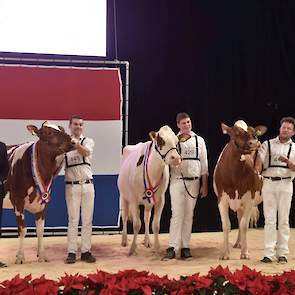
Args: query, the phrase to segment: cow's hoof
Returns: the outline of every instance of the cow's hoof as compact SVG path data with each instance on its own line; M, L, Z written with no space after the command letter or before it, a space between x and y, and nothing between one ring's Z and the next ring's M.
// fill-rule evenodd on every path
M160 245L156 243L157 244L155 244L153 249L155 253L160 253Z
M150 239L144 239L144 242L143 243L146 248L151 248L152 245L151 244L149 240Z
M127 244L127 239L122 239L121 244L123 247L126 247L128 243Z
M121 244L121 246L126 247L128 243L127 242L127 235L126 237L122 237Z
M229 258L230 260L229 255L223 255L219 257L219 260L229 260Z
M41 263L45 262L49 262L49 259L47 257L43 256L42 257L38 257L38 262Z
M23 257L17 257L15 263L16 264L24 264L25 262L25 258Z
M128 253L128 255L129 257L137 254L135 250L132 251L131 249Z
M134 245L132 245L128 253L128 256L132 256L132 255L136 254L136 245L132 246Z
M233 247L233 248L240 249L241 248L241 244L239 243L235 243Z
M250 258L249 254L241 254L240 257L240 259L245 260L249 260Z

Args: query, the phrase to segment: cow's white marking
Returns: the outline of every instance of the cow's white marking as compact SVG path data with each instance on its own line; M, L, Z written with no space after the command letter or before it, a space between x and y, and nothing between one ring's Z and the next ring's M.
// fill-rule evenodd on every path
M21 216L23 220L24 218L24 214L20 212L15 208L14 212L15 210L15 214L17 217Z
M246 159L245 155L243 153L240 158L240 161L245 161Z
M27 191L27 195L29 196L34 190L34 188L32 185Z
M47 121L45 122L44 122L42 126L52 128L58 131L61 131L59 127L58 126Z
M5 196L5 198L3 200L3 208L6 209L13 209L13 206L10 200L10 193L8 192Z
M240 208L242 204L241 203L241 199L238 199L238 192L236 189L235 193L235 197L236 198L232 199L226 194L228 199L229 204L231 209L235 212Z
M237 120L239 121L236 121L234 125L242 129L247 132L248 128L248 126L245 121L241 120Z
M25 204L24 208L31 213L38 213L44 210L45 206L45 204L40 205L40 198L38 194L37 196L35 196L32 203L31 204L29 196L26 196L25 200Z

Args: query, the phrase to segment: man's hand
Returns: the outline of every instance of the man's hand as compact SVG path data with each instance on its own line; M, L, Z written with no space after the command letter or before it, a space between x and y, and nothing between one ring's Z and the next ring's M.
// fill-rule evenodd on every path
M203 198L207 196L208 194L208 187L206 185L202 185L200 189L200 194L201 198Z
M77 144L79 144L79 140L75 138L72 138L71 142L75 148L77 148Z
M71 141L74 146L74 147L78 152L78 153L84 157L88 157L90 154L90 153L89 149L82 145L80 143L79 139L74 138L73 137Z
M277 159L279 159L279 161L286 163L289 168L293 171L295 171L295 164L288 159L288 158L284 156L281 156Z
M284 156L281 156L277 159L280 161L287 164L288 167L293 171L295 171L295 164L288 159L288 158Z
M288 164L289 160L288 158L284 156L280 156L278 159L278 160L287 164Z

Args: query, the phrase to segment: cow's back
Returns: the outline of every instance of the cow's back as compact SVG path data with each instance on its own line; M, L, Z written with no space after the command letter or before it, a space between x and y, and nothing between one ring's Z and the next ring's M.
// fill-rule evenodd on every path
M28 188L33 186L33 181L31 169L30 156L30 152L29 148L33 143L32 142L28 143L22 144L18 146L13 146L7 151L9 162L10 168L7 180L6 190L9 192L11 197L16 196L20 199L26 197Z
M145 153L146 149L150 142L146 142L144 143L139 143L135 145L129 145L124 147L121 162L119 175L118 180L118 186L121 194L126 197L132 195L136 195L139 191L143 192L143 157Z
M216 195L220 198L223 191L226 186L231 186L233 170L231 168L231 153L229 144L227 144L224 148L220 154L214 170L213 179L214 191Z

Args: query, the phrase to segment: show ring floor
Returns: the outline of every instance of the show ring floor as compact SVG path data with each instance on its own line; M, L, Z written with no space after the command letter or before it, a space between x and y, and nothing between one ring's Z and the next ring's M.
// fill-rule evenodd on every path
M295 234L295 229L291 229L291 238L289 243L290 251L289 260L288 264L282 265L276 263L268 264L264 264L259 261L262 257L263 253L263 230L250 229L248 233L248 242L251 260L240 260L240 249L232 249L231 256L231 260L225 261L218 260L220 250L219 249L223 236L221 232L209 233L197 233L192 235L191 248L194 259L190 261L183 261L179 259L174 259L170 261L160 261L168 244L168 234L160 234L161 250L161 256L155 256L152 249L145 248L142 243L143 239L143 235L139 235L138 242L137 255L129 257L127 255L129 247L124 248L120 245L121 235L99 235L93 236L93 253L97 259L96 264L89 264L78 261L72 265L63 264L66 256L66 237L46 237L44 242L50 262L38 264L36 254L37 238L27 238L25 241L25 251L26 263L22 265L18 265L14 264L18 243L18 239L6 238L0 239L0 260L7 263L9 267L0 269L0 281L14 277L17 274L24 276L31 273L34 278L39 277L45 273L46 278L55 279L61 277L64 273L73 274L77 273L86 274L95 272L97 269L112 273L126 269L146 270L161 276L167 275L171 278L196 273L206 274L211 267L215 267L219 265L228 266L233 271L242 267L243 264L261 271L266 274L275 274L295 268L295 240L293 237ZM233 230L230 234L231 246L234 243L237 235L237 230ZM129 245L133 236L128 234ZM151 234L151 242L154 238Z

